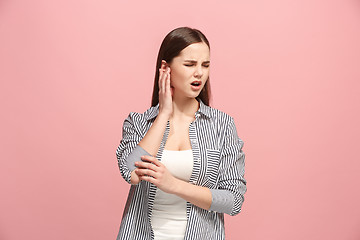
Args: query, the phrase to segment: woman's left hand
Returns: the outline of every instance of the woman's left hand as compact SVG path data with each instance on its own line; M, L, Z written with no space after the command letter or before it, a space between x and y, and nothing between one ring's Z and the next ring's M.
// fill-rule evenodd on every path
M143 156L140 158L144 161L140 162L134 162L137 167L135 170L137 175L140 177L140 180L144 180L154 184L161 190L167 193L174 193L177 185L178 181L182 181L173 176L168 170L159 160L152 156Z

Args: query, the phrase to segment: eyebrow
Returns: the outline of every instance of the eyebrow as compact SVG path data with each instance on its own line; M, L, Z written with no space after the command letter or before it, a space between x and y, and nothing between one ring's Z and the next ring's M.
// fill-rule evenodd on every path
M197 63L197 61L195 60L183 60L186 62ZM202 63L206 63L206 64L211 62L209 61L205 61Z

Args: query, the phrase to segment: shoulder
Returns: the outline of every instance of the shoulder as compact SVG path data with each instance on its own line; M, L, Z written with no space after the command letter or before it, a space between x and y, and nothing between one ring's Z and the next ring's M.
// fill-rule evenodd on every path
M204 112L206 112L209 117L210 121L214 124L214 128L218 131L219 136L230 136L237 133L235 121L233 117L227 113L216 108L210 107L211 106L208 106L204 107Z
M243 140L239 137L237 130L237 129L234 118L225 112L215 108L209 107L208 108L212 115L211 119L218 125L218 134L224 138L220 138L224 140L224 144L232 144L232 146L235 146L240 147L240 150L244 144Z
M143 112L130 112L127 118L125 119L133 123L138 124L136 123L141 123L146 122L146 121L151 119L157 116L158 112L158 104L157 106L153 106L149 108Z
M234 122L234 118L227 113L223 111L213 107L209 106L205 106L206 112L207 112L209 117L214 121L219 123L224 124L226 125L231 124Z
M155 117L152 117L157 115L157 107L150 107L145 111L141 113L139 112L130 112L127 117L124 121L123 126L123 132L127 132L128 134L132 134L136 133L141 136L143 136L147 131L152 121L148 121L154 118Z

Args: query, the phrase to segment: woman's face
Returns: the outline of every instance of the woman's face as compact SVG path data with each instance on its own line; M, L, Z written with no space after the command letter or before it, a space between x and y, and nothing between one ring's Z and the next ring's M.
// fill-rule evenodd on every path
M178 56L174 58L169 65L171 70L170 74L171 86L173 89L173 98L181 97L194 98L198 96L203 88L209 76L210 62L210 52L209 48L205 43L201 42L202 43L194 43L188 46L182 50Z

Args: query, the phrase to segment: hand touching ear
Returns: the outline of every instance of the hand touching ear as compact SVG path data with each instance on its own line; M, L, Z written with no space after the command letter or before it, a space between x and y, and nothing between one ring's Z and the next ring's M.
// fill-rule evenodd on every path
M172 105L172 90L170 84L170 68L166 61L162 60L162 64L160 69L159 70L159 83L158 81L159 87L159 114L162 113L167 114L165 115L170 116L173 110Z

